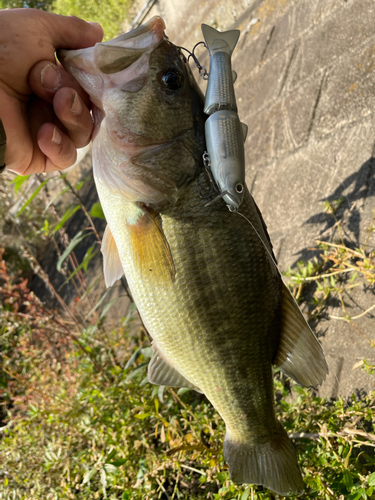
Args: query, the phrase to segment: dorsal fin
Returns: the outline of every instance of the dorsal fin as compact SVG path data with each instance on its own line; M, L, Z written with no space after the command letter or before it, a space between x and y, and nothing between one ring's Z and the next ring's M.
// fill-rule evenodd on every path
M190 382L174 367L170 363L167 358L164 356L153 341L152 347L153 351L153 355L148 367L148 371L147 375L150 383L158 385L162 385L172 387L181 387L193 389L198 392L201 392L199 388Z
M101 247L101 251L103 255L103 266L105 282L106 286L109 287L113 285L117 280L121 278L124 273L122 265L119 256L117 246L110 229L107 224L104 234Z
M143 278L149 280L159 283L173 283L175 279L175 268L170 248L165 236L160 219L157 213L145 206L141 206L137 204L133 204L133 213L129 212L127 220L133 254L135 264L139 270Z

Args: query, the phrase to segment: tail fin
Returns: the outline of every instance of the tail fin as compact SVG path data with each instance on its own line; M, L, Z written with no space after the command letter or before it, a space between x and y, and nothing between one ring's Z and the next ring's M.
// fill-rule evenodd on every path
M234 49L237 44L239 38L240 32L239 30L232 30L224 32L221 32L212 27L202 23L201 27L203 36L204 36L205 42L207 46L210 51L218 47L213 46L215 41L224 41L228 45L230 53L232 53Z
M236 483L246 483L262 485L268 488L274 492L281 495L286 495L291 491L298 495L303 492L304 486L294 447L282 425L278 421L276 435L268 442L260 444L256 444L238 443L231 441L227 433L224 443L224 457L229 466L230 474L232 481Z

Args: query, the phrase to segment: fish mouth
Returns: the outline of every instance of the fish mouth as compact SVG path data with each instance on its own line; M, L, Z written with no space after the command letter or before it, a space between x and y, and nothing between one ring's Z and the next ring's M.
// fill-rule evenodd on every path
M110 41L97 43L95 46L82 49L72 50L61 49L57 50L56 54L63 67L74 76L89 95L95 98L100 96L96 95L104 89L104 83L103 76L108 75L109 79L114 74L118 73L126 69L130 66L143 55L151 53L154 49L166 35L164 31L166 27L164 20L159 16L155 16L143 25Z

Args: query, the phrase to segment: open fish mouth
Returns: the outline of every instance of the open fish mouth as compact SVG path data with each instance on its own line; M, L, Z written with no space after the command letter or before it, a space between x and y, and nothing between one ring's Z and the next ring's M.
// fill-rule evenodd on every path
M122 85L122 90L130 92L136 92L145 84L149 67L149 55L165 36L165 23L161 17L154 17L145 24L130 32L122 35L110 41L98 43L93 47L75 50L69 50L61 49L57 51L57 56L64 68L73 75L88 94L95 105L102 109L101 99L105 88Z

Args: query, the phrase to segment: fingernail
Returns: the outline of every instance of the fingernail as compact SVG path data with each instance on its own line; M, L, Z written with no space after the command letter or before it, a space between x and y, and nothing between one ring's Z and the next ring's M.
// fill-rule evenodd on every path
M80 114L82 110L82 106L79 98L77 93L76 92L73 101L73 103L70 110L72 113L72 114L76 115Z
M41 82L42 86L49 90L57 90L60 85L61 81L61 76L59 72L57 70L54 65L50 64L47 64L43 69L41 73Z
M59 132L57 128L58 127L54 127L52 138L51 140L56 144L60 144L62 140L61 134Z
M88 21L88 23L95 27L100 27L102 30L102 25L101 27L100 23L92 21Z

